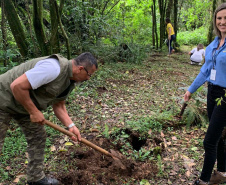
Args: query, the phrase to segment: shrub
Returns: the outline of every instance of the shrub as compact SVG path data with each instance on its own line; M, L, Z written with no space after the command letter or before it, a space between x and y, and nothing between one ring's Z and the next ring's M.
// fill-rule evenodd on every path
M207 36L208 30L206 28L202 27L201 27L193 31L191 31L179 32L177 35L177 42L181 45L199 45L197 44L201 43L206 46L208 45Z

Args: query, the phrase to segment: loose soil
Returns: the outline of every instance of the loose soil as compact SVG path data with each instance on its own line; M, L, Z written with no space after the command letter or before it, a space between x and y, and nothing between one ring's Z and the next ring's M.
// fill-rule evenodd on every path
M93 143L97 145L110 152L112 150L118 154L117 156L125 167L125 170L118 164L116 160L111 157L104 155L98 151L91 149L83 144L81 144L77 147L71 146L68 151L58 155L58 160L65 159L66 162L75 164L75 169L71 169L67 174L61 175L58 178L63 184L68 185L78 185L97 184L95 185L103 184L107 185L114 184L121 184L132 183L139 180L153 178L156 174L158 172L157 167L154 163L150 161L146 163L128 159L119 152L119 145L113 145L111 140L101 137L96 137L95 134L90 134L87 136L83 136Z

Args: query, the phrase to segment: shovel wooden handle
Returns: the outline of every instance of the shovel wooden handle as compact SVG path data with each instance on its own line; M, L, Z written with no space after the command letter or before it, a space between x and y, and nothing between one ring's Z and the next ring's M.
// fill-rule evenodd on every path
M96 145L89 141L84 138L83 139L82 137L81 142L90 147L108 156L113 157L111 154L112 153L110 153L104 149ZM46 119L45 124L51 127L56 130L57 130L66 135L70 137L74 136L76 137L73 133L53 123L47 120Z

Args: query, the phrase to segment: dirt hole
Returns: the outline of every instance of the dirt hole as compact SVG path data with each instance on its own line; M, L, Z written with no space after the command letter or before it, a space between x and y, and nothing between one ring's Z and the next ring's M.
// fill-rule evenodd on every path
M130 134L130 136L129 140L134 150L135 149L137 151L139 151L143 145L144 146L146 143L147 139L142 138L142 140L140 134L138 133L132 132L131 130L127 129L126 128L125 133L127 133L129 136Z

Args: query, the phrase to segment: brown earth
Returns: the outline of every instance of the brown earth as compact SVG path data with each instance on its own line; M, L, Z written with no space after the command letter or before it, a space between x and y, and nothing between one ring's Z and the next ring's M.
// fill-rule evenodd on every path
M58 160L65 160L66 163L71 163L75 164L75 168L69 170L69 172L58 177L62 184L67 185L82 185L93 184L98 185L102 184L106 185L115 184L124 184L128 183L132 184L139 180L146 179L150 179L154 177L158 171L156 164L150 161L148 162L142 162L128 159L120 153L120 144L114 145L112 141L102 137L96 137L94 133L87 135L88 136L82 135L85 137L91 142L110 152L112 150L117 153L120 160L125 167L125 170L118 164L116 160L111 157L103 155L103 154L80 143L77 147L73 146L70 146L67 152L59 153ZM146 141L145 145L149 145Z

